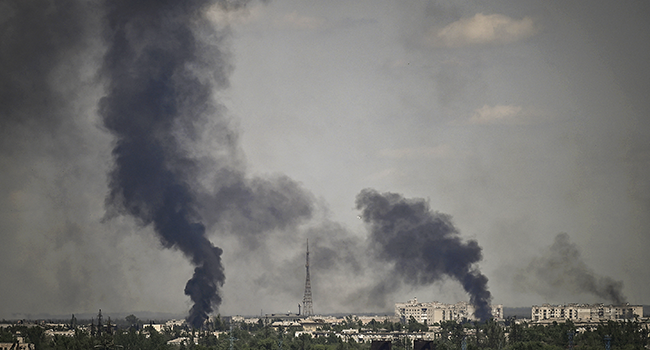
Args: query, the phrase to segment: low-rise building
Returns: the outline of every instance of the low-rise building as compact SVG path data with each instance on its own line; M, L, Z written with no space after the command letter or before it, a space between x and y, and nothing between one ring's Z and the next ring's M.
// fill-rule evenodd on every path
M21 343L15 342L17 343L0 343L0 350L33 350L35 349L34 344L30 343Z
M192 337L194 338L186 337L179 337L174 339L167 341L167 345L178 347L184 346L187 347L194 343L194 345L198 345L198 337Z
M270 326L277 330L280 329L286 329L284 330L293 329L300 329L302 326L299 322L295 321L276 321L270 324L272 325Z
M56 331L52 329L48 329L44 331L44 334L49 337L60 336L70 337L74 337L76 333L75 330L68 330L60 331L62 330Z
M15 342L9 343L0 343L0 350L33 350L35 349L35 345L33 343L29 343L25 342L23 337L22 337L18 331L15 338Z

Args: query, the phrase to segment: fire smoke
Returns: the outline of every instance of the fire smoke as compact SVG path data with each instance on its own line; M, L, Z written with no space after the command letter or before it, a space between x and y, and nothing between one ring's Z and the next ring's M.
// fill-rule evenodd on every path
M402 281L407 284L418 286L428 285L447 276L458 280L470 297L470 301L475 309L475 316L481 320L491 319L490 293L487 289L487 277L482 274L475 265L482 258L481 249L476 241L463 242L456 228L452 224L450 216L432 211L423 199L407 199L396 193L380 193L371 189L365 189L359 193L356 200L357 208L362 211L362 219L370 226L370 247L375 253L375 258L391 263L393 267L388 278L392 281ZM386 292L386 283L374 288L379 292Z
M14 13L0 27L7 29L0 56L0 135L7 136L20 126L43 128L44 132L73 134L62 127L72 116L69 112L70 95L56 89L60 84L52 73L87 49L102 30L105 50L99 69L105 93L97 106L104 128L114 137L113 166L109 174L106 202L107 217L122 215L133 217L139 225L152 227L165 248L180 250L194 266L194 273L183 290L193 302L187 321L198 328L221 304L220 289L226 280L221 260L222 250L208 239L207 232L218 231L233 234L250 250L259 249L272 232L284 239L300 231L298 227L312 217L318 206L316 198L293 180L285 176L247 178L239 157L236 131L230 129L223 107L213 97L215 90L227 88L231 67L224 43L228 33L219 31L204 15L211 6L221 6L225 11L247 5L247 1L203 0L172 1L168 0L27 1L14 0L5 5ZM469 294L480 320L490 316L487 280L474 265L481 260L481 249L475 241L462 242L448 215L432 212L423 200L365 190L357 196L357 206L370 229L367 241L374 256L367 260L357 254L365 249L361 240L339 224L327 221L310 227L305 234L314 238L314 271L340 278L341 286L347 286L349 274L359 275L367 267L377 263L390 265L390 279L415 286L427 285L446 277L458 279ZM221 158L199 157L193 145L200 142L206 124L219 126L210 137ZM381 282L373 290L376 298L385 298L398 287ZM66 75L66 83L82 89L82 84ZM285 283L281 275L267 283ZM270 269L264 275L271 276L280 269ZM103 23L94 19L101 14L105 15ZM212 179L206 181L206 172L212 172ZM10 137L1 144L8 148Z
M571 241L568 233L559 233L555 238L553 244L546 248L541 255L533 258L527 267L523 269L517 274L515 282L518 287L549 297L553 297L560 291L569 291L575 293L591 294L602 300L606 300L615 304L621 304L627 301L622 291L623 283L606 276L600 276L591 269L587 265L582 259L578 246Z
M117 138L113 153L115 164L109 180L110 192L107 198L107 206L112 213L133 216L142 225L152 225L165 247L179 249L195 264L194 276L186 283L185 292L194 303L187 321L198 328L208 316L221 302L219 291L225 279L221 258L222 250L209 241L198 211L196 195L191 188L196 180L198 164L182 145L198 133L195 124L206 118L219 118L219 107L211 98L212 90L226 87L229 67L219 46L219 35L202 15L209 6L237 7L244 4L202 0L173 1L159 0L108 0L104 3L107 10L107 25L106 38L108 45L101 71L107 82L107 94L100 102L100 111L105 127ZM202 41L199 33L210 37L210 42Z

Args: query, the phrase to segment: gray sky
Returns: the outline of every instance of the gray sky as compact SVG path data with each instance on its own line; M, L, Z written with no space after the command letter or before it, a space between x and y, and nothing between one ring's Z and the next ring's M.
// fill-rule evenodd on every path
M359 311L392 312L392 303L417 296L419 300L453 302L468 299L457 281L446 279L422 287L403 286L387 294L385 306L367 305L362 292L370 280L380 279L386 267L369 262L364 242L368 234L354 202L364 187L426 200L432 210L450 215L462 238L476 240L483 249L483 260L477 265L488 278L493 302L513 306L573 302L610 302L591 284L618 282L628 303L650 304L648 259L650 218L650 107L649 26L650 5L644 2L490 1L306 1L277 0L267 3L252 2L244 9L225 14L214 7L208 14L216 26L231 33L225 43L233 67L229 88L214 92L238 137L237 167L249 178L276 179L288 176L315 202L312 218L267 228L244 222L235 214L223 223L208 226L210 241L222 248L226 277L221 314L297 311L304 287L304 244L310 238L314 308L317 313ZM106 218L104 205L113 141L97 114L97 105L104 92L96 73L104 48L91 17L78 23L83 35L63 40L45 39L55 46L32 45L29 34L5 45L30 57L46 57L27 64L44 68L24 101L10 94L11 83L2 87L0 159L0 274L0 317L10 318L17 314L144 311L185 313L191 304L182 290L193 269L179 251L164 249L150 227L140 227L129 217ZM224 156L210 132L219 126L211 125L191 148L200 159L219 159ZM21 65L25 63L3 52L4 81L26 74ZM20 11L0 11L0 25L12 27ZM534 264L546 266L557 274L536 272ZM209 183L211 168L207 165L200 180ZM81 7L79 11L100 16L102 11ZM568 245L569 256L552 249ZM544 259L566 259L559 266ZM40 99L40 84L49 87Z

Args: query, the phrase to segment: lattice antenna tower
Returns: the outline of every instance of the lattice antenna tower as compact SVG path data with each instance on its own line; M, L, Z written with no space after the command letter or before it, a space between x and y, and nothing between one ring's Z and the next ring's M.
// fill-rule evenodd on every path
M303 313L305 316L309 316L313 315L313 307L311 287L309 267L309 258L308 239L307 239L306 262L306 276L305 289L303 301Z

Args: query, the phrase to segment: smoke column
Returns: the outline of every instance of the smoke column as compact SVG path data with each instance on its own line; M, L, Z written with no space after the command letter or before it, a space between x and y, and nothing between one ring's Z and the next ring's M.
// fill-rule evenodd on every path
M481 249L476 241L471 240L465 243L460 238L456 229L452 224L450 216L431 211L427 203L421 199L407 199L396 193L380 193L371 189L364 189L357 196L356 205L362 212L362 219L370 226L370 248L375 252L376 258L393 264L392 274L388 278L397 281L402 280L409 285L428 285L446 276L451 277L459 281L470 296L470 301L475 309L474 315L481 320L491 319L490 293L487 289L487 278L473 265L482 259Z
M545 249L543 255L533 258L527 267L519 272L515 280L516 285L530 291L534 291L548 297L552 297L560 291L567 290L573 292L584 293L593 295L616 304L623 304L626 299L622 291L623 283L606 276L600 276L590 269L581 258L580 251L575 243L571 242L568 233L559 233L555 238L553 244Z
M229 67L219 46L220 36L202 15L208 7L216 4L230 8L244 5L240 3L200 0L171 1L167 0L108 0L104 3L107 11L107 30L105 34L108 45L102 68L102 75L107 79L107 94L100 102L99 108L105 127L117 138L113 153L115 164L109 179L110 190L106 200L109 214L131 215L143 226L152 225L165 247L179 249L195 265L194 276L186 283L185 292L194 303L186 320L196 328L200 327L211 311L222 303L218 292L225 278L221 260L222 251L207 239L204 225L198 213L196 194L192 190L198 171L198 165L184 145L198 134L196 123L206 118L219 118L219 106L212 101L211 94L214 89L226 87ZM211 38L209 42L201 40L199 32Z

